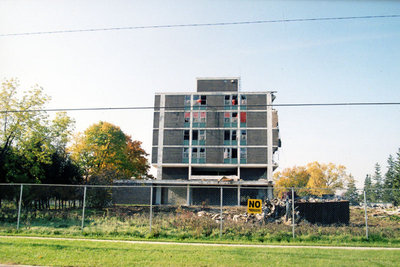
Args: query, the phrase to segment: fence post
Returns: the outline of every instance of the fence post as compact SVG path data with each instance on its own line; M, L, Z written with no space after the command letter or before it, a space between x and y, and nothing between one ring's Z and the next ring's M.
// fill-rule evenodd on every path
M294 189L293 187L291 188L292 194L292 235L294 239L295 237L295 212L294 197Z
M223 222L222 218L223 212L223 187L220 187L220 239L222 236Z
M18 207L18 213L17 226L17 230L19 229L20 219L21 208L22 200L23 188L23 184L21 184L20 189L20 195Z
M369 238L368 229L368 222L367 207L366 191L365 189L364 192L364 202L365 218L366 233L366 237L367 239Z
M152 204L153 200L153 185L151 185L150 194L150 213L149 224L150 234L152 230L152 218L153 202Z
M85 210L86 196L87 187L85 184L84 189L83 204L82 215L82 219L81 228L82 232L84 228Z

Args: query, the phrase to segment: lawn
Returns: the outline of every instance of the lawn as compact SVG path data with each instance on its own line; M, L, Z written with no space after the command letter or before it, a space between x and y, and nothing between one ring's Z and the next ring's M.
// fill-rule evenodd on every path
M345 246L377 246L400 247L400 217L395 215L382 217L378 216L370 216L369 223L369 239L365 239L364 211L360 208L352 208L350 215L350 225L316 225L303 222L298 223L295 230L296 238L292 239L292 227L283 223L262 223L255 221L235 221L229 217L223 222L222 235L220 237L220 226L219 222L209 217L199 217L195 211L184 209L180 207L165 207L169 210L162 210L158 208L154 208L151 233L149 229L149 218L148 207L121 207L99 210L87 209L85 219L85 229L81 231L81 211L77 209L46 210L22 212L19 231L16 227L16 214L15 210L0 209L0 235L48 236L103 239L176 241L181 242L210 242L233 243L274 244L311 244ZM224 208L224 212L231 213L240 208ZM243 210L239 210L235 213L243 213Z
M333 249L299 248L276 248L240 247L201 246L170 244L166 245L156 244L136 244L120 242L69 240L54 240L15 238L0 238L0 264L23 264L56 266L129 266L133 265L140 266L264 266L268 265L275 266L380 266L397 266L400 261L400 251L386 250L355 250Z

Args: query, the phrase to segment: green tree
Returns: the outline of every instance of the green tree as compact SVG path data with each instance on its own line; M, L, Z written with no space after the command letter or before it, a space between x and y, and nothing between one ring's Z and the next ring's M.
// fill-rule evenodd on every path
M345 193L343 195L344 198L349 201L351 205L358 205L360 201L360 197L355 184L355 180L353 176L351 175L350 174L347 180L347 184Z
M366 199L369 203L370 202L372 201L373 193L372 183L371 176L368 174L367 174L364 181L364 190L366 193Z
M389 157L387 161L388 167L387 166L387 171L385 174L383 185L384 190L383 191L383 200L386 202L392 202L394 201L393 192L393 184L395 176L395 163L394 159L392 155L389 155Z
M149 165L145 157L148 155L140 146L140 142L131 140L131 137L126 135L120 128L110 123L101 121L91 126L82 133L77 135L74 143L69 150L73 158L83 170L86 181L87 183L90 177L106 171L113 171L118 177L122 177L126 179L132 177L140 178L147 175Z
M2 82L0 91L0 182L27 182L27 181L40 183L44 173L41 164L51 164L51 155L57 150L64 148L72 131L74 122L64 113L58 113L52 121L44 110L45 105L51 99L44 94L42 87L36 86L20 95L18 93L20 85L17 79L13 79Z
M382 201L383 197L383 189L382 191L383 185L383 180L381 172L381 168L379 164L377 162L375 165L375 171L373 177L373 183L372 187L373 191L372 194L372 198L373 202L378 202Z
M397 153L396 158L396 159L394 163L394 168L393 187L394 191L393 192L394 203L396 206L400 205L400 147Z

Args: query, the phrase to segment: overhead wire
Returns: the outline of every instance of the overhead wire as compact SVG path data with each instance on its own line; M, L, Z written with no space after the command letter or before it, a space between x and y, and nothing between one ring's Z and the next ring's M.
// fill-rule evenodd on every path
M188 110L186 109L191 106L185 106L170 106L166 107L154 106L138 106L116 107L93 107L71 108L55 108L41 109L19 110L0 110L0 114L9 113L38 112L59 112L66 111L64 112L83 111L102 111L125 110L154 110L158 109L173 110ZM276 107L306 107L337 106L389 106L400 105L400 102L343 102L339 103L292 103L272 104L250 105L244 105L247 107L269 107L267 106ZM217 106L219 105L205 106L209 109L220 108L224 108L226 105ZM199 106L192 106L195 107L201 107Z
M0 37L20 36L37 35L53 34L74 33L89 32L112 31L130 30L153 29L178 28L191 27L204 27L223 26L240 25L261 24L274 23L278 23L305 22L324 21L345 20L368 19L395 18L400 18L400 14L392 14L390 15L377 15L355 16L331 17L300 18L288 19L261 20L249 21L224 22L206 23L199 23L177 24L153 25L136 26L116 27L100 28L78 29L59 30L47 31L30 32L14 33L10 33L0 34Z

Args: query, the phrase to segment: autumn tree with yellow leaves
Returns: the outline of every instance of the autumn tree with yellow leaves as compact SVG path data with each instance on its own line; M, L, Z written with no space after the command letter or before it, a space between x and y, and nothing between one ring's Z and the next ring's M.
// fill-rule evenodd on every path
M346 172L346 168L342 165L336 165L332 163L324 164L316 161L310 163L305 166L297 166L285 169L280 172L276 172L274 176L275 186L275 191L278 196L281 197L283 193L291 187L298 188L296 191L298 195L304 195L311 194L320 196L324 194L333 194L337 188L343 188L344 182L350 177Z
M100 121L100 122L92 125L83 132L76 135L74 144L69 149L72 159L82 168L85 181L89 183L90 177L114 177L114 179L125 179L133 177L138 178L148 175L149 165L146 156L148 155L141 147L141 142L132 140L130 136L126 135L119 127L107 122Z

